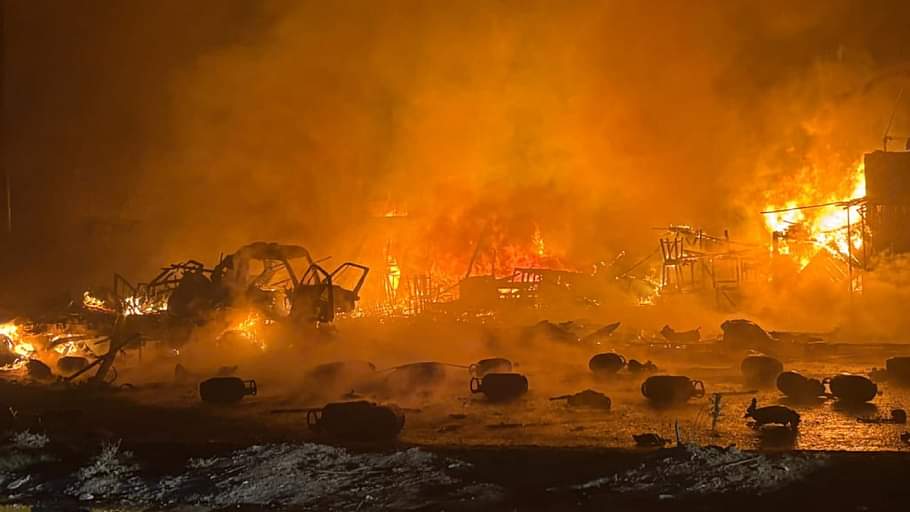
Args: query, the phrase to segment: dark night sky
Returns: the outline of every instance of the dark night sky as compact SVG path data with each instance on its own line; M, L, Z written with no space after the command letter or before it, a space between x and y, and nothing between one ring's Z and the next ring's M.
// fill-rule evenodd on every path
M116 232L124 231L140 215L131 210L130 197L138 185L140 163L169 143L170 77L191 65L202 52L251 40L268 21L258 1L183 0L140 0L136 1L84 0L74 2L47 0L4 0L3 164L12 182L16 254L9 255L6 271L15 274L42 265L49 275L65 279L89 271L93 277L99 275L90 263L95 257L123 264L141 248L132 244L120 244L123 238L104 236L110 223Z

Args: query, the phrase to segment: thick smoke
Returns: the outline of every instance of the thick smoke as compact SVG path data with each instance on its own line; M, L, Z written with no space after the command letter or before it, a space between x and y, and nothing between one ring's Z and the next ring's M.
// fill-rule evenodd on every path
M897 92L908 76L900 65L910 42L906 34L907 5L845 1L812 2L546 2L217 2L196 8L168 2L94 2L74 24L63 23L48 5L12 4L7 15L7 77L4 103L21 106L3 114L7 134L25 121L5 165L25 184L16 205L26 219L46 201L51 202L29 240L66 240L68 254L78 265L57 284L76 287L117 267L140 279L162 262L193 257L210 262L250 240L273 239L306 245L316 255L380 265L386 249L398 255L405 272L462 271L484 233L502 247L527 244L538 230L552 256L566 267L584 269L625 249L631 259L653 252L658 226L689 224L759 245L768 242L758 211L801 187L817 188L819 197L837 193L863 152L879 147ZM71 233L91 216L132 223L125 234ZM910 131L906 105L895 116L895 132ZM63 252L62 244L36 244L38 254ZM59 32L55 45L39 40L50 32ZM407 218L382 218L391 210L408 213ZM59 104L67 116L50 115ZM496 264L485 254L484 269Z

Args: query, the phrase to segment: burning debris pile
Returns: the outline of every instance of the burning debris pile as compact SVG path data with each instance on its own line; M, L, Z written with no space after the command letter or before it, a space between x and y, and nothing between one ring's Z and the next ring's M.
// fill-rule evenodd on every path
M50 377L51 368L57 368L62 374L67 375L80 371L88 365L90 359L94 359L107 352L110 344L110 337L100 333L89 323L70 319L49 324L24 320L13 320L0 325L0 370L17 370L24 369L37 378Z
M91 379L96 382L111 382L117 378L112 364L125 350L132 349L141 354L142 346L155 342L176 352L193 337L195 331L202 330L220 344L238 343L260 349L266 348L266 328L276 324L286 324L304 330L331 323L337 315L353 313L369 269L349 261L329 272L312 259L304 247L256 241L223 258L212 269L193 259L165 266L150 282L133 285L118 274L114 274L113 287L85 291L80 301L50 320L15 319L0 325L0 369L13 370L25 369L29 376L38 380L51 380L56 373L68 381L77 378L95 366L100 371ZM340 282L354 274L352 288L343 287ZM304 270L296 269L291 263L297 259L305 262Z

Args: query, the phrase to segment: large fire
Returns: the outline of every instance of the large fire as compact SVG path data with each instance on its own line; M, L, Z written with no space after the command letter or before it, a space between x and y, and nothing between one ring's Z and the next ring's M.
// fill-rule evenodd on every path
M862 249L863 239L861 228L863 216L861 201L853 201L863 198L866 192L864 164L860 163L854 169L847 182L849 190L828 195L820 201L816 191L808 187L802 188L798 194L781 203L772 203L766 206L765 223L775 241L772 246L777 254L788 255L799 262L800 268L805 268L815 255L824 250L839 258L848 259L856 258L856 251Z

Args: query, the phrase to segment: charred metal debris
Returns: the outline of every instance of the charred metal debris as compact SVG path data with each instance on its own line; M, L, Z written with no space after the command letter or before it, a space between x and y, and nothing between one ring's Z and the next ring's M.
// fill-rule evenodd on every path
M176 352L191 340L195 329L210 329L222 341L238 337L257 342L262 330L270 325L282 325L290 329L318 331L331 326L336 317L354 312L369 269L357 263L345 262L330 270L314 259L305 247L271 242L253 242L223 257L211 269L195 259L166 265L150 281L133 284L120 274L114 274L111 286L86 290L79 301L73 301L64 310L44 318L18 318L0 325L0 368L23 370L31 380L69 384L81 382L93 385L111 385L117 380L115 362L129 352L141 361L143 348L153 343ZM221 391L202 395L226 397ZM191 376L184 370L184 379ZM215 386L230 386L223 382Z

